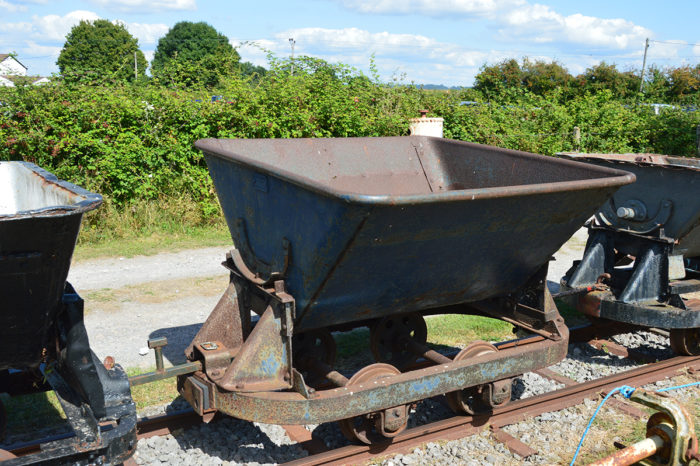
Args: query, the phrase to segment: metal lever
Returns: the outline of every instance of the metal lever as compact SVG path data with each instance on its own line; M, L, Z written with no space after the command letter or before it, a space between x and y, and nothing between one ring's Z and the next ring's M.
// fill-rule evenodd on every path
M156 337L148 340L148 348L154 349L155 354L156 368L156 372L164 372L163 351L163 347L167 345L167 337Z

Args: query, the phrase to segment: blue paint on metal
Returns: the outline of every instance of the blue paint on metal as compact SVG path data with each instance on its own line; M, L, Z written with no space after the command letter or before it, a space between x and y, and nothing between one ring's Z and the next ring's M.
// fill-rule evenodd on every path
M426 393L430 392L435 389L440 385L440 379L437 377L430 378L426 377L426 378L413 382L409 386L409 391L412 393Z
M511 373L516 369L514 360L505 360L492 363L488 363L481 366L480 372L485 379L491 380L495 380L499 378L502 374Z
M264 359L261 363L261 370L263 374L270 376L276 376L281 366L281 363L278 358L277 359L273 353L268 358Z

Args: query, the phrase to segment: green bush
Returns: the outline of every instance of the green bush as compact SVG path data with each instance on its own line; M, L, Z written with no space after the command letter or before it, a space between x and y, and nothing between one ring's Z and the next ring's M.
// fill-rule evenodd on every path
M113 209L124 211L153 201L165 206L178 206L171 199L186 199L197 208L183 217L188 223L208 222L220 211L202 155L192 145L199 138L278 138L383 136L408 134L409 121L423 108L445 119L445 137L552 155L558 151L653 152L689 156L696 154L695 129L700 122L700 112L686 112L679 108L666 108L657 116L650 106L626 104L605 90L571 98L560 98L555 94L545 97L517 88L505 89L502 101L493 100L475 105L459 105L462 98L479 99L478 91L424 91L411 85L382 83L351 68L307 57L296 58L292 76L290 61L271 59L269 71L262 76L229 75L216 90L197 90L166 87L156 81L96 86L56 81L52 85L0 88L0 160L24 160L34 162L62 178L104 195ZM573 138L574 127L580 127L582 137L577 146ZM211 95L222 95L223 99L212 103ZM181 207L173 207L173 216L179 215Z
M290 76L282 67L274 68L255 84L242 77L233 76L216 91L171 89L154 85L117 85L106 87L61 84L0 90L0 159L31 161L53 172L58 176L104 195L117 206L125 206L132 202L186 195L199 204L205 213L217 213L215 197L202 155L192 145L199 138L266 138L374 136L407 134L409 109L405 103L418 96L418 91L410 87L390 87L379 85L347 67L326 65L322 68L308 71L298 64L295 76ZM223 95L223 100L211 102L213 93Z

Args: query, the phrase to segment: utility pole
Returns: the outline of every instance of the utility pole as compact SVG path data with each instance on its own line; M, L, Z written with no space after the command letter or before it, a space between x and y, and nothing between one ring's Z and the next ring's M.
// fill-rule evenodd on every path
M137 51L134 51L134 79L136 80L138 77L138 68L137 55Z
M647 56L647 51L649 47L649 38L646 38L644 53L643 59L643 63L641 72L641 76L639 92L641 93L643 89L645 68Z
M294 38L289 38L289 42L291 47L291 74L293 77L294 69L294 52L295 42L296 42Z

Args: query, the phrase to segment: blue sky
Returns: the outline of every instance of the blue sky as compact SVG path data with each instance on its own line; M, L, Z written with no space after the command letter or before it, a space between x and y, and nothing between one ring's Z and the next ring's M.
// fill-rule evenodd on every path
M239 50L243 60L265 66L265 49L283 57L290 53L289 37L296 39L295 52L349 64L367 72L372 54L383 80L397 78L409 82L469 86L482 64L526 56L533 59L558 60L574 75L603 60L624 69L641 67L645 38L651 38L648 62L661 67L697 64L700 60L700 33L696 23L700 13L700 1L692 0L661 3L657 1L589 0L585 2L512 0L320 0L298 1L267 0L247 1L159 0L0 0L0 53L15 52L32 75L48 75L58 71L55 62L66 35L81 19L93 20L99 18L123 22L139 43L147 58L151 60L158 40L178 21L205 21L227 36Z

